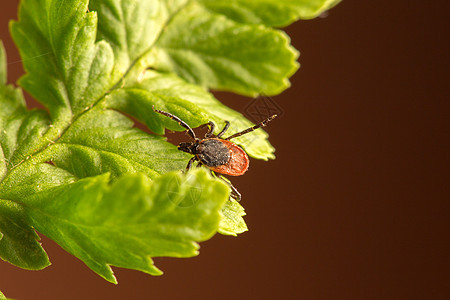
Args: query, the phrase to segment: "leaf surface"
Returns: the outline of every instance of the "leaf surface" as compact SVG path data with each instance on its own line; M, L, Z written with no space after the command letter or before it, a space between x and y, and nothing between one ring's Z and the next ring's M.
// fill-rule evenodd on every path
M29 224L21 207L10 201L0 199L0 258L24 269L33 270L39 270L47 267L50 263L47 255L39 242L40 238L39 237Z
M113 51L108 43L95 41L96 35L97 16L95 12L87 12L88 0L55 1L51 0L27 0L21 2L19 13L19 21L10 23L12 35L19 49L27 74L22 77L20 81L21 86L47 106L54 122L63 126L101 98L113 84L115 77L112 73L113 63Z
M325 11L338 4L342 0L285 0L281 1L277 0L260 0L256 1L250 0L196 0L209 10L218 13L225 15L229 18L238 22L249 24L264 24L268 26L279 27L284 27L299 19L311 19L316 17Z
M221 221L218 232L225 235L231 235L235 236L249 230L243 218L246 214L243 207L239 203L234 200L229 200L225 205L222 211L224 216Z
M215 233L221 218L221 209L228 197L228 187L221 182L214 180L204 169L197 169L184 176L176 172L161 176L152 182L144 176L138 174L123 176L110 186L108 174L87 178L74 183L34 195L26 199L26 209L37 230L54 240L66 250L81 259L92 269L109 281L116 282L109 265L139 270L154 275L163 273L153 265L151 257L163 256L188 257L198 255L198 246L196 242L208 239ZM49 197L58 201L48 202Z
M216 124L215 134L220 132L225 124L225 120L230 121L231 125L224 137L228 136L248 128L254 125L239 113L224 105L203 88L187 82L172 74L155 72L150 70L141 76L140 81L110 94L107 105L112 108L127 112L146 124L151 130L162 135L164 127L173 130L185 130L174 121L153 111L152 107L172 113L184 120L193 128L212 121ZM232 140L243 147L250 156L260 159L274 159L274 149L267 140L269 135L262 129L257 130Z
M181 77L190 82L213 89L232 91L243 95L254 96L261 94L272 95L280 93L290 85L288 79L298 68L296 61L299 52L289 45L290 41L288 36L283 32L259 25L248 25L234 22L223 15L212 13L193 2L187 5L174 16L157 42L153 51L154 59L154 68L158 70L177 73Z
M34 140L39 138L39 123L46 120L44 116L34 113L26 113L24 105L24 100L21 91L10 86L6 86L6 55L2 43L0 42L0 145L0 183L6 176L9 169L18 163L17 159L18 155L16 150L23 148L30 148L35 144ZM39 237L27 222L26 216L20 206L15 205L14 203L7 200L1 194L0 199L0 258L22 268L35 270L44 268L50 264L47 256L39 242ZM14 181L14 185L7 190L11 191L18 183ZM22 132L21 139L17 138L17 132ZM0 192L7 189L2 189L0 184ZM37 183L33 181L33 186Z

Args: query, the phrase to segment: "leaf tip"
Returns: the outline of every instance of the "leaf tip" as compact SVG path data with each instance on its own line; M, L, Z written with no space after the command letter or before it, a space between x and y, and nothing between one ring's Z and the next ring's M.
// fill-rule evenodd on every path
M4 41L0 40L0 84L6 85L7 79L7 64L6 53L3 42Z
M117 285L118 283L117 279L114 274L114 273L111 268L110 265L107 264L105 265L108 270L107 272L97 273L102 277L109 282L114 284Z

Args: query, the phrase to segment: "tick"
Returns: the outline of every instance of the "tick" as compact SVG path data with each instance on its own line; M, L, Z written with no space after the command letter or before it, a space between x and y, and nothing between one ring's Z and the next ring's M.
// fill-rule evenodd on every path
M198 166L203 165L215 173L233 176L238 176L242 175L248 170L249 164L248 154L240 147L229 140L243 135L265 126L278 115L273 115L258 124L254 126L232 135L226 138L221 137L227 131L230 126L230 122L226 121L223 129L216 135L214 135L215 124L211 121L205 124L200 127L209 126L209 129L203 139L197 138L192 128L185 122L178 117L170 113L164 111L158 110L153 107L154 111L170 118L176 121L187 130L188 135L192 138L192 142L183 142L178 145L178 150L195 155L189 161L185 170L189 170L194 162L199 161ZM235 187L230 182L226 180L221 176L216 176L227 183L232 191L230 196L238 201L241 199L241 195Z

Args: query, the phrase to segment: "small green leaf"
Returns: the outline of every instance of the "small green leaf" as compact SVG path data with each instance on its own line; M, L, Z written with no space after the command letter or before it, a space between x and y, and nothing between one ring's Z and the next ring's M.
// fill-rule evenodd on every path
M27 111L24 102L21 90L15 89L10 85L5 87L0 87L0 105L2 109L0 112L0 127L3 131L0 131L0 141L6 165L10 168L12 168L25 160L29 155L37 150L44 145L48 145L50 141L45 139L44 134L49 130L50 121L45 111L37 110Z
M180 117L189 119L191 126L196 127L207 122L208 117L196 104L191 102L184 97L173 96L153 91L143 83L124 88L113 92L108 96L106 104L109 108L116 109L128 113L147 125L149 129L158 134L164 134L164 127L173 130L186 130L172 120L153 111L152 107L162 110L168 111Z
M181 117L194 127L212 120L217 125L215 133L219 133L224 125L224 121L230 121L231 125L224 137L228 136L248 128L254 125L240 113L222 104L211 94L207 92L201 87L187 83L176 76L167 74L160 74L147 72L140 85L155 94L181 98L193 103L200 112L193 110L195 113L187 113L183 110L179 111L170 111L176 114L180 113ZM243 147L250 156L258 159L262 159L266 160L275 158L274 153L275 150L268 141L268 134L262 128L232 140ZM170 105L172 101L167 101ZM169 106L169 109L173 107Z
M153 131L159 134L163 134L163 127L173 130L185 130L172 120L156 113L151 109L153 105L158 109L173 113L185 121L193 128L212 120L217 125L215 133L220 132L226 119L232 123L225 137L253 126L254 125L242 115L219 102L213 95L197 85L191 84L172 74L162 73L149 70L141 77L139 82L125 87L119 91L112 92L108 97L106 105L112 108L127 112L146 124ZM268 135L262 128L232 141L242 146L250 156L260 159L274 159L274 149L268 141Z
M6 54L3 43L0 39L0 85L6 85L7 79L7 70L6 65L7 67L7 61Z
M243 207L239 203L232 199L225 204L225 205L222 211L223 217L220 223L219 227L218 232L225 235L231 235L236 236L241 233L249 230L243 218L246 215Z
M159 36L165 22L169 16L162 3L163 1L127 1L105 0L91 0L89 3L90 10L98 12L99 24L97 40L105 40L111 45L115 55L115 67L121 74L125 74L130 66L150 48Z
M280 93L290 86L288 79L298 68L297 58L299 53L289 45L290 41L289 37L283 32L259 25L245 25L231 20L222 15L212 13L204 9L199 4L191 3L178 12L167 26L155 45L154 52L154 68L161 71L174 72L189 82L213 89L232 91L244 95L255 96L259 94L273 95Z
M154 275L160 275L161 271L154 266L151 257L163 256L190 257L198 254L198 246L196 242L207 240L217 231L221 217L220 211L227 200L229 189L223 182L213 179L204 169L197 169L185 175L178 173L169 173L159 177L153 182L141 175L130 175L122 177L109 186L109 175L86 178L75 183L33 195L24 200L26 204L25 209L32 220L33 225L40 232L54 240L65 249L85 262L90 268L109 281L116 282L109 265L139 270ZM53 198L57 201L47 201Z
M325 11L338 4L342 0L285 0L281 1L277 0L260 0L256 1L252 0L196 0L209 10L218 13L222 14L235 21L248 24L264 24L267 26L280 27L284 27L299 19L311 19L316 17Z
M0 300L7 300L7 299L1 291L0 292Z
M25 215L20 206L10 201L0 199L0 258L16 266L30 270L40 270L51 264L44 250L39 242L40 238L27 222Z
M64 124L101 98L117 78L112 72L114 55L110 45L104 42L95 42L97 17L95 12L87 12L88 0L59 1L56 3L52 0L25 0L21 2L19 13L19 22L14 21L10 24L12 35L19 49L27 74L20 79L20 84L37 99L47 106L54 121L65 121Z

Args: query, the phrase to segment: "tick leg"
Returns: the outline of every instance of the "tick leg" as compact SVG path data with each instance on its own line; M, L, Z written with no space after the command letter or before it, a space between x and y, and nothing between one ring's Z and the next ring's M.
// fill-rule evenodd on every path
M230 140L232 139L240 136L253 131L261 127L263 127L267 125L267 123L274 119L277 115L274 115L264 120L258 124L254 126L242 131L232 135L225 139L226 140Z
M197 157L195 156L191 158L188 163L186 168L186 172L190 170L191 167L193 162L196 161Z
M218 176L218 178L219 178L229 185L231 189L230 197L234 199L239 202L241 199L241 195L239 191L227 180L222 176Z
M215 129L215 124L211 121L209 121L209 122L200 126L200 127L209 126L208 132L205 134L205 138L209 138L212 137Z
M188 134L195 140L197 139L194 132L190 126L178 117L170 113L163 111L155 109L153 105L152 108L155 112L156 112L168 117L178 122L178 124L188 130Z
M240 202L241 198L241 195L239 191L231 184L230 185L230 186L232 190L230 196L232 198L239 202Z
M229 121L225 121L225 125L221 132L216 136L219 138L228 130L228 129L230 125L230 122Z

